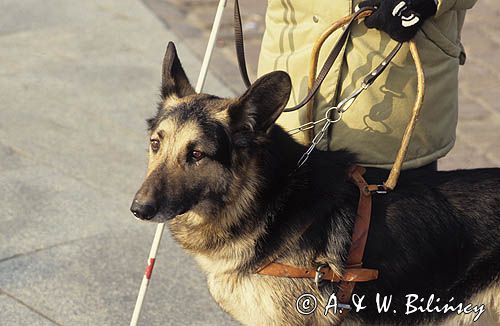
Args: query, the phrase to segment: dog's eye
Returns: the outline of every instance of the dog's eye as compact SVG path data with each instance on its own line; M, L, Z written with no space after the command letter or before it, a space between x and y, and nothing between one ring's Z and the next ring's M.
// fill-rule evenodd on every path
M205 157L205 154L203 152L196 150L194 150L190 152L190 156L196 161L198 161Z
M151 150L155 153L159 150L160 146L160 144L159 140L153 139L151 139L150 142Z

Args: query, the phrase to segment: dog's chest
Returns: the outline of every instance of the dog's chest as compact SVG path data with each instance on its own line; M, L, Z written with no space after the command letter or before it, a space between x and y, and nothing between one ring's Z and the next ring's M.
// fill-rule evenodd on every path
M269 321L275 321L280 319L277 314L279 311L279 303L274 300L275 294L269 286L250 277L239 277L235 275L229 275L209 275L207 279L209 290L214 299L222 308L239 321L245 324L259 324L264 325L269 323Z
M247 325L303 325L307 324L322 325L330 325L334 322L333 315L323 316L318 308L317 313L310 315L300 315L296 309L296 299L305 292L315 293L317 297L322 298L314 287L300 281L293 281L292 279L269 277L257 275L243 276L238 276L234 274L209 274L207 278L210 293L217 303L227 312L241 323ZM321 304L325 304L321 298Z

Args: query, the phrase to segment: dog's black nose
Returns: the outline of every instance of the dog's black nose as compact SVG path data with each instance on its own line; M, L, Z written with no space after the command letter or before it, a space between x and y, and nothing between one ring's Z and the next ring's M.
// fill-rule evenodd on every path
M142 203L136 200L134 200L132 204L130 209L133 214L138 218L146 220L148 220L152 219L155 215L157 211L157 209L155 205L151 203Z

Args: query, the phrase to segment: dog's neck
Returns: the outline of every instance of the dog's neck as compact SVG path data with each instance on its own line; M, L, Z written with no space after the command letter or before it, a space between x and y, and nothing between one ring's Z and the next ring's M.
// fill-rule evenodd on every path
M255 252L255 260L250 263L251 269L261 263L261 261L281 253L283 247L293 247L299 233L303 232L310 226L327 227L321 219L335 220L337 216L347 217L346 211L340 212L347 207L351 209L355 206L357 198L357 188L348 181L347 171L354 163L356 159L352 153L345 151L330 152L315 150L303 166L297 168L297 163L308 148L298 143L287 133L279 127L275 127L270 134L271 143L267 147L268 156L263 156L266 161L262 173L265 177L265 186L261 188L257 200L261 204L260 210L257 214L267 233L261 236L256 242L260 244L254 248L260 252ZM272 235L269 230L273 231Z
M200 218L201 224L195 225L196 216L172 221L174 237L176 232L193 232L188 241L181 241L182 246L193 253L205 270L216 273L230 270L251 271L265 260L281 251L283 247L292 246L291 241L296 241L297 230L303 230L305 225L314 223L310 219L317 215L331 214L336 200L343 200L346 186L345 175L347 168L351 165L354 158L349 152L313 152L307 163L297 170L297 162L307 148L297 143L284 131L278 126L270 131L268 140L259 147L258 160L248 160L241 187L233 190L235 194L228 194L228 198L234 198L215 216ZM330 196L331 205L317 205L318 201L324 200L325 196Z

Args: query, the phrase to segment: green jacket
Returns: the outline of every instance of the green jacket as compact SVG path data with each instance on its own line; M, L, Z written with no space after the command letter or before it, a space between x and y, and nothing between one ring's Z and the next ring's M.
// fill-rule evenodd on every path
M409 149L403 168L413 168L425 165L447 154L454 145L458 106L458 66L466 60L460 40L460 32L465 18L465 10L471 8L477 0L439 0L436 16L426 21L415 37L425 70L426 82L425 101ZM363 165L390 168L398 150L403 133L409 119L416 95L416 72L409 48L405 45L387 69L372 86L359 97L355 103L344 115L342 120L331 128L329 135L320 142L318 148L333 150L346 148L359 154L359 163ZM353 12L358 0L269 0L266 17L266 27L259 59L259 75L276 70L285 70L292 76L293 90L288 107L298 103L307 93L308 64L313 44L323 31L336 20ZM323 118L326 110L360 86L364 76L382 61L396 43L387 34L368 28L361 22L353 27L349 41L344 50L344 61L338 60L325 80L316 98L314 112L315 121ZM284 114L277 121L288 130L306 122L305 109ZM318 66L321 66L341 31L337 31L325 43L321 52ZM323 126L318 123L315 133Z

